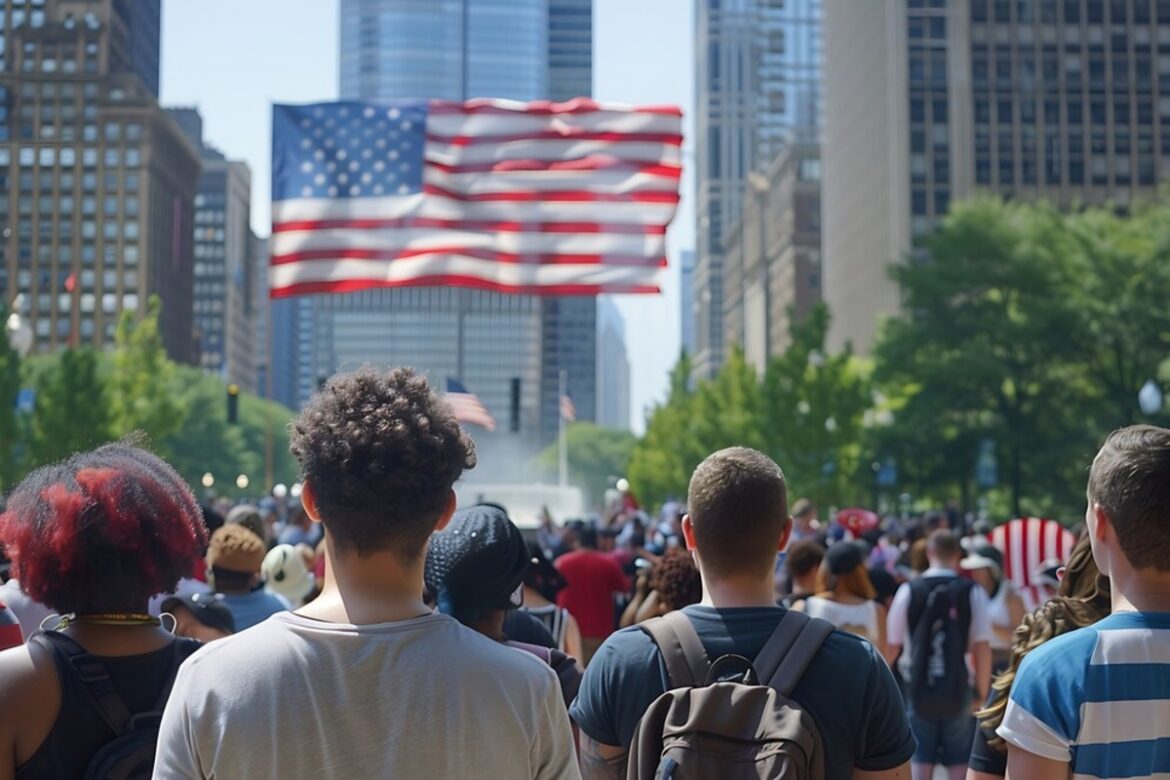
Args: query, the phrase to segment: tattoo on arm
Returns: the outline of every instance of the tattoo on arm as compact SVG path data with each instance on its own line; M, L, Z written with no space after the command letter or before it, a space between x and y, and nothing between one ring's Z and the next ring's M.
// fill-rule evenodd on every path
M626 766L628 754L627 749L600 743L582 732L580 743L580 761L583 780L620 780L626 776Z

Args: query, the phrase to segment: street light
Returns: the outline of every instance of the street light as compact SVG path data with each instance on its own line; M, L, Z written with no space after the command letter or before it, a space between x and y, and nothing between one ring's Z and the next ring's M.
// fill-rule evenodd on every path
M295 482L289 490L289 496L295 499L301 497L303 487L301 482Z
M247 475L243 474L239 474L236 479L236 485L240 490L246 489L249 485L250 481Z
M1161 411L1163 404L1163 394L1161 388L1153 379L1149 379L1142 387L1138 394L1139 407L1144 415L1151 416Z
M202 485L206 488L210 488L214 485L215 481L213 474L207 471L202 477L201 481Z
M273 487L272 492L273 496L278 499L283 499L288 495L289 489L284 483L278 483Z

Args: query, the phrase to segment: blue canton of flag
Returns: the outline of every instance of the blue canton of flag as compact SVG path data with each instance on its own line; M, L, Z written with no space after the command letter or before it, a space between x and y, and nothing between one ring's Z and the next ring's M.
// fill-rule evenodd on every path
M273 124L273 201L299 198L349 198L413 194L422 191L426 130L427 104L423 101L395 103L381 108L358 102L279 107L282 116Z

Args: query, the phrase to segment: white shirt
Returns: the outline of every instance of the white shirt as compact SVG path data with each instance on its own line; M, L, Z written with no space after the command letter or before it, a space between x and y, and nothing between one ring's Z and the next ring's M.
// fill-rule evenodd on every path
M840 602L816 596L809 596L804 603L805 613L810 617L820 618L832 623L841 630L863 637L873 643L878 642L878 606L876 602L870 601L853 604Z
M904 583L899 588L890 607L887 619L887 644L897 647L905 646L908 629L908 610L911 600L911 592L910 583ZM976 585L970 589L971 620L968 633L969 649L979 642L990 642L993 634L987 594L983 588ZM958 577L952 569L930 568L922 574L922 578L939 577ZM903 675L907 677L910 661L908 652L903 652L898 664Z
M321 780L325 778L487 778L573 780L580 777L567 713L557 679L549 667L534 656L493 641L440 614L375 625L335 624L281 612L251 629L203 647L182 665L162 720L154 772L154 780L255 778Z

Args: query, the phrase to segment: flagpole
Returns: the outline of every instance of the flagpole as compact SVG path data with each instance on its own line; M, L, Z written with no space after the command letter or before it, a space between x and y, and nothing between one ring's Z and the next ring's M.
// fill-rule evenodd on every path
M567 390L567 370L560 370L559 375L558 418L559 422L559 486L563 488L568 485L568 467L567 434L566 420L563 405Z

